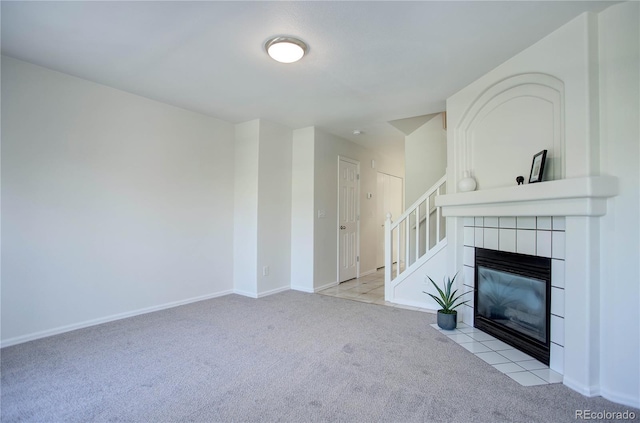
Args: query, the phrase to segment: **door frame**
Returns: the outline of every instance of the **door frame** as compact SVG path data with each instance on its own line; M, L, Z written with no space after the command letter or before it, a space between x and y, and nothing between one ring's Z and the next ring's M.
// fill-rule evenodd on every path
M359 258L360 254L360 188L360 162L345 156L338 155L337 160L337 182L336 191L337 195L336 234L337 239L336 270L336 279L338 286L340 283L340 233L339 225L340 219L340 161L344 161L356 165L357 169L356 200L356 269L356 278L359 278L360 274L360 262Z
M404 212L405 206L405 182L404 178L387 172L377 171L376 176L376 193L379 201L381 194L378 190L378 176L379 174L388 176L399 179L401 184L400 197L400 202L399 206L400 214L396 216L392 216L392 218L395 218L394 221ZM378 267L378 259L381 257L378 257L378 247L381 240L378 237L380 236L378 228L376 234L376 270L386 266L384 266ZM379 223L378 219L381 217L378 214L378 206L376 202L376 228ZM383 212L382 221L384 222L386 219L386 213ZM382 253L383 263L384 261L384 250ZM384 197L385 197L389 194L386 191ZM384 202L384 198L382 198L383 203ZM394 256L392 253L392 259Z

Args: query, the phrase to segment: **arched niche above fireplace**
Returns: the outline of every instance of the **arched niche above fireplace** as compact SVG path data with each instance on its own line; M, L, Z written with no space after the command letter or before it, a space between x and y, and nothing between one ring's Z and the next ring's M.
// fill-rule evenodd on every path
M533 155L542 150L547 150L547 162L544 180L558 180L565 177L564 162L564 84L558 79L550 75L539 73L526 73L509 77L497 82L485 90L469 105L453 132L454 149L457 179L466 171L470 171L477 182L479 190L503 187L513 185L517 175L524 175L527 180Z

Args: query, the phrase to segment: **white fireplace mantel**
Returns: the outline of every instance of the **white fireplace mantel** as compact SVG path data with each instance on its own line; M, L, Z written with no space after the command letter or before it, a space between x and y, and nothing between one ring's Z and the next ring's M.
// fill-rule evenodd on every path
M436 206L441 207L444 216L595 216L602 216L606 214L606 199L618 194L618 185L617 178L610 176L590 176L592 177L572 178L538 183L437 196L435 200Z

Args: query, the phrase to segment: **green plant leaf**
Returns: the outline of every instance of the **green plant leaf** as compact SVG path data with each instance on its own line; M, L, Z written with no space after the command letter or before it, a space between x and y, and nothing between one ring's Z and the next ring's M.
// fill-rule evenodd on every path
M451 291L455 280L458 274L458 271L453 278L443 278L443 290L427 275L428 278L436 289L439 295L439 298L436 296L425 291L422 291L434 299L442 309L441 311L447 314L452 314L453 310L461 305L469 302L471 300L466 300L458 303L462 296L474 291L467 292L457 295L458 291L457 289Z

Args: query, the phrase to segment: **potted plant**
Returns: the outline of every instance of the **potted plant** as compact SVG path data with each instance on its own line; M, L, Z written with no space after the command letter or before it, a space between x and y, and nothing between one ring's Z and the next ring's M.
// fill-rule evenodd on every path
M470 292L463 293L456 296L457 290L452 291L452 287L457 276L457 272L452 279L447 277L443 280L444 285L442 290L429 276L427 276L438 292L439 297L425 291L423 292L430 296L439 304L441 308L437 313L437 323L440 328L447 330L452 330L456 328L457 324L457 313L456 308L468 302L469 300L458 302L462 296Z

